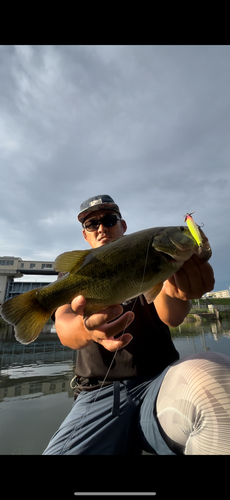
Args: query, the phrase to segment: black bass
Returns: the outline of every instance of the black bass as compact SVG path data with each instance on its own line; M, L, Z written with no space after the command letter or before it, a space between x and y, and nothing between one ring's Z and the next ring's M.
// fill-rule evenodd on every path
M35 340L54 311L59 307L70 302L78 295L82 295L86 298L85 317L97 312L111 305L121 303L143 294L148 302L153 301L163 286L163 282L175 273L194 253L198 255L198 246L189 229L184 225L179 227L158 227L144 230L121 237L100 247L88 250L65 252L57 257L54 264L55 270L68 273L56 281L44 287L35 289L8 300L2 305L1 312L3 319L14 325L16 339L22 343L27 344ZM207 260L211 257L211 250L206 236L201 232L204 243L202 253L198 256Z

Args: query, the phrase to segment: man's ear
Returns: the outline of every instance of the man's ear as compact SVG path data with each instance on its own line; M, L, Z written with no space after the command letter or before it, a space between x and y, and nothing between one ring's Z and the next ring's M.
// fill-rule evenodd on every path
M125 221L125 220L122 219L121 221L124 232L125 233L127 229L127 225Z
M85 229L83 229L82 232L84 238L87 242L87 233Z

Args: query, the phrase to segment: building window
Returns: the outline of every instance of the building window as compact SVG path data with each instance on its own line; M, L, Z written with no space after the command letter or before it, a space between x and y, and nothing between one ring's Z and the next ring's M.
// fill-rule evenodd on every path
M56 384L54 383L50 383L49 391L50 389L50 391L54 391L56 388Z
M52 264L48 264L44 263L44 265L43 263L41 268L44 269L52 269Z
M22 386L20 385L18 386L16 386L14 390L14 396L20 396L22 393Z
M12 260L0 260L0 265L5 265L10 266L14 264L14 261Z
M30 263L30 269L31 269L35 268L35 263Z
M42 392L42 383L31 383L29 386L29 394L33 394L37 393Z
M24 263L21 263L21 268L24 268Z

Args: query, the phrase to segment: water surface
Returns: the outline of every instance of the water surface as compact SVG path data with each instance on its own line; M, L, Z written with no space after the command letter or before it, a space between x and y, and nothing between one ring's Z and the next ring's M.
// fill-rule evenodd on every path
M15 341L12 331L5 329L0 329L0 356L1 370L0 393L0 454L11 455L41 455L53 434L60 425L72 407L73 399L73 392L69 385L74 373L74 369L76 361L76 352L66 347L62 346L55 332L50 329L42 334L37 341L26 346ZM210 323L192 324L185 324L171 330L172 338L181 358L196 353L210 350L230 355L230 321L215 322Z

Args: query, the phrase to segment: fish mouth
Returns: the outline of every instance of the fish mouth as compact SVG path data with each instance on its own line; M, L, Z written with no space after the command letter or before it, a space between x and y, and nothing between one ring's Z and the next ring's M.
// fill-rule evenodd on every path
M173 262L175 263L176 261L176 259L171 255L167 253L160 251L159 253L162 257L168 261Z
M170 240L172 244L173 244L175 248L174 252L169 254L176 262L184 262L188 260L193 254L197 245L195 245L193 240L189 241L188 241L186 245L181 245L170 236Z
M194 239L185 233L189 231L183 227L179 227L173 232L172 230L164 231L161 235L160 233L155 235L153 241L153 245L160 254L163 259L169 263L176 265L180 264L181 265L191 257L195 251L197 245Z
M182 249L181 247L177 247L177 249L180 251L174 253L170 253L163 251L159 251L160 255L166 260L169 262L174 263L176 264L185 262L186 261L193 255L194 251L194 249Z

